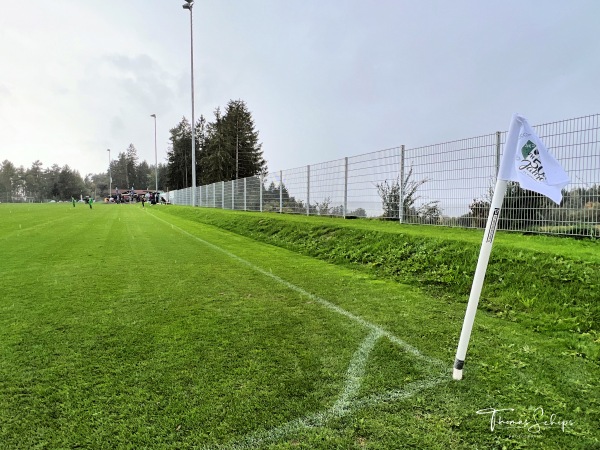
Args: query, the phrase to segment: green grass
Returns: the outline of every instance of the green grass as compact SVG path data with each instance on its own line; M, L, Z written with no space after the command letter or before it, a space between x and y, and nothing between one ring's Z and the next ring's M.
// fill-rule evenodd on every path
M337 264L341 264L382 277L425 288L435 295L446 295L455 301L465 301L469 293L482 239L482 231L433 227L403 226L396 223L364 220L345 221L341 219L242 213L228 211L206 210L199 211L189 208L172 208L170 212L198 221ZM597 345L600 329L600 241L583 241L543 236L526 236L500 232L497 236L488 270L480 307L510 320L517 320L533 329L549 331L569 331L590 344L580 349L584 356L600 362L600 352Z
M441 265L461 269L471 263L465 255L475 252L481 237L467 230L412 227L369 221L342 221L234 213L186 208L96 204L93 209L67 204L39 205L4 205L0 205L0 293L0 447L5 448L342 448L599 448L600 384L594 325L578 331L567 308L554 305L554 316L535 301L527 308L506 315L494 310L494 298L502 298L502 286L495 287L476 319L463 382L451 381L450 373L465 307L462 277L444 281ZM557 291L566 266L596 270L599 260L593 243L500 234L494 251L531 270L533 255L552 254L557 278L547 277ZM544 417L572 421L563 432L558 425L542 425L539 431L501 424L491 431L489 417L476 412L489 407L514 409L505 419L534 421L536 408L544 407ZM394 259L386 258L391 248L420 248L404 253L413 266L422 258L421 269L406 273L399 252ZM586 288L588 302L597 304L596 290ZM526 319L527 309L542 322L537 327ZM555 330L554 320L562 320L570 325ZM521 274L512 281L524 284Z

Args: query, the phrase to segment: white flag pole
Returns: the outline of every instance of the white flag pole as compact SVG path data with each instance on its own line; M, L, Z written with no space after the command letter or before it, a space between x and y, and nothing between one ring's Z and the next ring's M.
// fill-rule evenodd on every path
M496 183L484 235L468 303L454 363L453 378L457 380L461 380L468 345L487 268L503 201L506 193L507 181L498 177ZM520 128L520 124L517 120L517 113L512 118L500 167L499 174L503 173L503 168L506 164L510 164L516 150Z
M454 380L461 380L465 357L482 288L497 226L500 215L501 208L505 195L507 185L507 181L498 179L495 188L481 248L468 303L458 346L454 365L453 376Z

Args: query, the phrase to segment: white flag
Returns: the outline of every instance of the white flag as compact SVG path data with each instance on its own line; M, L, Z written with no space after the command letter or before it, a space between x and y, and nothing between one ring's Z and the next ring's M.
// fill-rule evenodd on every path
M541 140L530 126L525 118L515 113L512 119L499 172L499 179L518 182L522 188L534 191L552 199L555 203L560 204L562 197L561 190L571 181L562 167L549 152Z

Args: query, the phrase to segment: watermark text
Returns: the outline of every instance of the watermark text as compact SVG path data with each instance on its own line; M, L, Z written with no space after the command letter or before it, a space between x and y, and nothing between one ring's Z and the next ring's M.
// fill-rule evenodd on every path
M475 414L484 415L489 415L490 431L502 428L517 428L532 434L538 434L545 430L553 429L559 429L563 432L574 425L574 421L565 419L560 417L556 414L547 414L542 407L538 407L532 411L527 411L520 415L515 413L515 408L502 408L504 409L489 408L478 410Z

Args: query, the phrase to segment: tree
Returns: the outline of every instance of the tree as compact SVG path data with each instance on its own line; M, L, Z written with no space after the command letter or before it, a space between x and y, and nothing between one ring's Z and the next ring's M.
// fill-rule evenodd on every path
M101 197L108 197L109 193L109 182L107 173L102 173L98 174L88 174L86 178L88 178L93 186L97 189L96 194Z
M110 168L112 179L112 188L119 188L121 191L131 189L132 186L136 186L140 187L139 181L140 176L139 172L137 150L133 144L130 144L126 150L118 154L117 158L111 161Z
M442 217L442 211L439 205L439 201L431 201L419 206L416 210L417 217L419 218L419 223L426 224L439 224Z
M45 176L46 180L47 188L46 194L48 198L56 199L60 199L59 178L61 169L57 164L53 164L50 168L46 169Z
M84 182L85 189L86 195L90 195L90 193L95 197L96 197L97 191L97 186L94 180L93 174L90 173L85 176L83 180Z
M13 191L13 181L16 177L16 169L13 163L8 160L4 160L0 167L0 201L5 201L9 202L12 201Z
M154 171L150 167L145 159L137 165L135 173L136 173L135 179L133 184L136 188L143 189L154 189L155 185Z
M569 191L563 190L563 200L560 208L552 207L550 212L550 216L554 222L558 222L562 224L566 222L574 222L580 224L597 225L600 221L600 185L594 184L588 187L579 187Z
M138 180L138 160L137 151L134 145L130 144L126 151L125 155L126 173L126 188L136 187L135 186Z
M167 181L169 188L173 190L185 188L191 185L191 125L184 116L181 121L176 126L170 130L170 138L171 144L167 152Z
M25 173L26 196L33 198L34 201L39 202L46 198L46 181L44 175L43 164L37 159Z
M222 123L224 132L226 137L225 140L230 149L231 157L236 161L231 175L232 179L244 178L256 175L265 174L267 171L267 167L263 157L262 145L259 141L258 133L255 129L254 121L252 115L244 101L239 100L230 100L226 108Z
M112 160L110 166L110 170L112 178L112 188L116 189L120 188L122 190L126 189L129 183L129 180L127 170L127 164L126 155L124 152L120 152L117 157L118 158Z
M33 163L30 168L16 167L10 161L6 160L0 164L0 201L32 201L39 202L46 199L67 200L72 196L79 198L80 195L108 195L109 184L107 173L94 174L90 173L83 179L79 173L68 166L61 167L56 164L47 169L43 169L43 164L38 160ZM140 188L154 187L154 168L145 161L139 163L135 147L132 143L126 151L120 153L118 159L111 161L110 167L115 188L121 185L122 189L130 188L132 184ZM159 170L162 174L162 179L166 180L166 165L159 165Z
M165 191L169 189L168 181L168 166L167 164L159 163L158 166L158 185L159 189ZM152 165L152 170L154 170L154 168Z
M399 218L400 204L400 195L402 191L402 206L403 216L405 221L424 221L427 223L436 223L441 216L441 210L439 207L439 200L426 202L417 207L414 205L421 197L417 195L417 191L421 186L430 180L426 178L416 181L412 181L413 173L413 169L411 166L404 180L401 191L399 178L390 183L386 180L376 185L379 195L382 200L383 213L383 217L396 219Z
M266 174L267 167L259 141L258 133L255 129L253 118L244 101L240 100L230 100L223 115L220 108L216 108L214 112L215 118L213 122L207 123L201 138L202 149L200 165L202 174L201 180L203 184L208 184L221 181L227 181Z
M506 230L524 230L535 226L539 226L547 224L550 218L554 203L543 195L529 190L522 189L518 183L510 181L507 185L499 220L499 228ZM471 219L472 226L484 228L486 225L490 207L494 192L494 187L490 184L485 195L482 199L476 199L469 205L470 211L469 215Z
M316 207L318 215L327 215L331 212L330 211L331 198L329 196L324 198L322 202L316 202Z
M207 124L206 129L206 133L203 145L200 164L202 168L202 183L207 184L235 179L234 174L234 168L235 160L232 153L230 138L227 133L227 129L224 123L224 119L221 114L220 108L216 108L214 112L215 116L215 121Z
M469 220L468 226L479 228L485 228L489 211L490 205L490 201L483 199L473 199L469 206L470 212L468 215Z
M365 209L360 207L355 210L351 211L348 215L348 216L361 217L365 218L367 217L367 213Z
M376 185L378 193L382 201L383 217L388 218L399 218L400 204L400 183L398 178L390 184L387 179Z
M64 167L60 169L57 182L58 188L58 194L56 197L59 199L66 200L73 196L76 198L82 195L89 195L93 194L85 184L78 171L72 170L67 164Z

